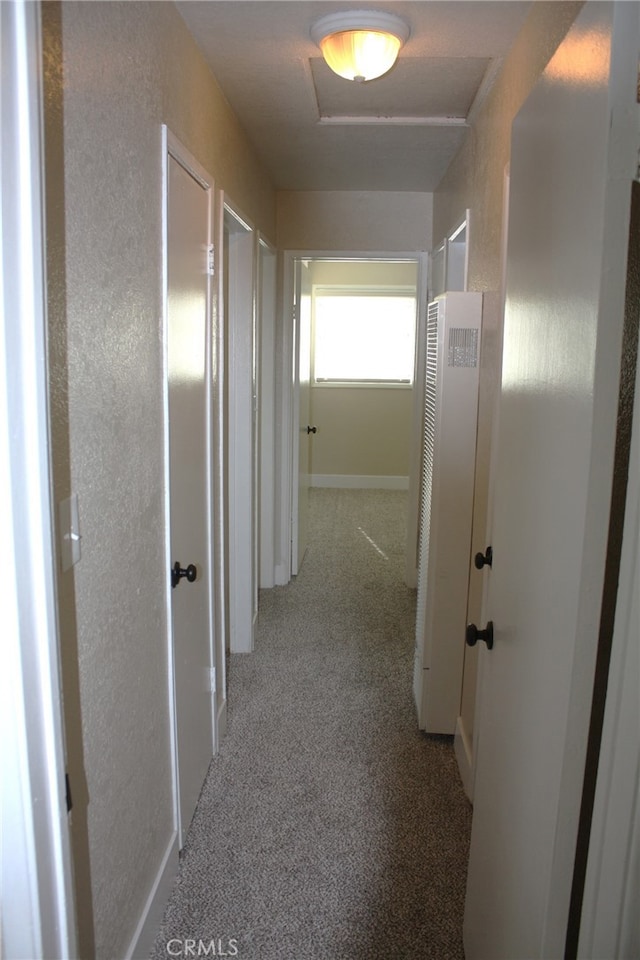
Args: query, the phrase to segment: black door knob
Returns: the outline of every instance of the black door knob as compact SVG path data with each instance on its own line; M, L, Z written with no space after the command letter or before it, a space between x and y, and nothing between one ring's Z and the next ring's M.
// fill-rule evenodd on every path
M185 568L181 568L179 561L176 561L171 571L171 582L172 588L175 588L179 583L182 578L186 578L188 582L193 583L197 578L197 569L194 564L190 564Z
M316 434L317 432L317 428L314 424L314 426L307 425L306 430L307 434L312 434L310 433Z
M490 651L493 647L493 622L490 620L484 630L479 630L475 624L471 623L466 626L466 643L470 646L475 646L480 639L485 642Z
M475 567L480 570L487 564L490 568L492 565L492 561L493 555L492 546L488 546L484 555L480 552L476 553L474 560Z

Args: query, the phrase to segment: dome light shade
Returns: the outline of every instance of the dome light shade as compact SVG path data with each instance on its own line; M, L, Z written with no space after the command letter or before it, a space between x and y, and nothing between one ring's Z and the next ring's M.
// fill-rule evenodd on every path
M311 37L320 48L329 67L342 78L363 82L382 76L392 67L396 60L400 49L409 36L409 28L399 17L377 11L356 11L358 12L330 14L318 21L311 29Z
M360 81L374 79L386 73L394 64L401 46L399 39L389 34L359 30L357 31L344 31L333 34L321 41L320 48L329 67L337 74L346 79Z

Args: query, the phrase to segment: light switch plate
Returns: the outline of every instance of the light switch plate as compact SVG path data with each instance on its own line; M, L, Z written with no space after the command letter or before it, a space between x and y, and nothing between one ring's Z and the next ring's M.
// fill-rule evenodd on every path
M80 546L79 517L78 499L77 495L73 495L59 503L59 521L61 565L64 573L80 560L81 552Z

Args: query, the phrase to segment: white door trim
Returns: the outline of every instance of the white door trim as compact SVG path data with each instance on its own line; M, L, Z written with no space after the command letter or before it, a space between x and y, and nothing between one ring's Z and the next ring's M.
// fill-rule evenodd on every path
M259 531L259 587L271 589L275 584L275 469L276 422L275 417L275 362L277 251L259 232L258 237L257 281L258 332L260 365L259 392L259 430L260 442L259 475L260 518Z
M294 352L294 310L295 260L299 253L288 251L283 253L282 270L282 286L281 321L276 355L279 360L279 368L276 372L276 380L280 382L279 410L280 432L276 449L277 481L276 498L279 522L276 527L276 550L275 579L276 585L285 585L290 581L292 564L292 493L294 474L297 467L293 459L293 414L294 392L293 388Z
M300 490L301 424L300 373L300 352L303 288L303 276L308 267L307 263L300 263L294 269L293 359L292 428L291 432L292 450L292 473L291 496L291 561L290 577L298 574L303 557L299 556L300 526L304 528L304 524L300 525ZM306 442L308 451L309 442L307 438L303 443Z
M609 9L612 22L609 114L610 130L610 160L611 180L606 184L607 196L604 225L607 242L603 251L600 311L608 316L607 330L598 349L596 373L600 388L596 387L593 416L594 435L598 437L598 448L594 449L590 466L589 501L587 505L580 604L581 610L578 629L583 637L591 636L597 643L597 630L592 630L600 617L610 515L600 507L610 503L620 368L622 325L625 307L626 266L631 204L630 197L631 182L636 174L639 142L637 96L638 34L638 7L623 1L610 4L589 3L579 15L586 20L590 10ZM559 830L552 867L547 927L543 949L548 955L553 953L556 934L565 921L567 905L567 877L573 869L567 866L568 855L575 852L575 836L569 827L577 778L582 782L587 736L584 719L591 714L596 650L583 648L580 665L573 673L559 809ZM617 328L617 336L609 335L614 322Z
M227 716L226 652L227 642L227 578L226 555L228 533L226 503L227 457L225 441L227 372L227 337L224 319L224 297L222 264L224 237L224 199L221 189L215 192L215 206L213 242L215 255L214 298L212 302L212 330L214 322L216 335L209 351L209 359L214 367L211 378L212 399L213 461L213 525L212 534L215 607L213 621L215 632L215 662L217 681L217 710L214 746L216 753L226 732Z
M0 586L3 634L1 714L4 734L2 756L2 830L3 952L8 956L75 957L77 949L75 908L65 790L64 734L59 663L55 558L51 492L46 331L46 281L45 266L40 3L18 1L0 6L2 76L1 107L2 163L1 174L0 347L0 536L7 561Z
M640 753L637 734L640 722L640 668L638 650L638 637L640 630L640 599L637 592L640 572L640 368L638 364L636 381L633 436L629 470L629 484L625 514L619 584L605 714L582 909L578 955L583 960L596 956L629 957L637 954L638 946L637 903L638 881L632 872L640 854Z
M628 348L623 351L622 380L626 402L619 407L616 448L617 496L611 499L620 507L622 479L626 477L627 488L622 529L619 513L612 524L608 549L610 569L603 607L607 612L602 621L610 631L610 662L600 664L601 677L606 671L606 691L597 683L591 734L594 749L598 749L597 773L591 766L591 776L586 776L583 800L584 824L588 824L588 843L579 844L574 877L574 898L576 903L581 882L580 925L577 955L584 960L592 956L631 957L640 952L640 927L637 919L638 883L637 865L640 857L640 745L637 734L640 729L640 596L637 588L640 581L640 366L637 354L638 321L640 298L637 245L640 226L640 183L635 182L632 204L632 226L629 248L625 342ZM634 409L629 408L633 363L635 368ZM611 606L615 590L615 612ZM602 725L601 738L598 734L599 721ZM629 450L623 441L630 438Z
M278 483L277 500L279 522L276 532L276 583L283 586L291 579L292 561L293 510L297 491L297 449L295 433L297 421L297 393L293 375L296 368L294 325L294 263L295 259L360 261L365 260L408 260L418 262L417 290L418 304L417 342L426 321L428 254L420 251L374 251L306 250L293 249L283 251L281 322L277 349L281 364L278 374L282 386L279 398L281 437L276 454ZM408 554L416 551L408 545L417 542L418 533L419 457L413 456L410 466L406 572L409 579L411 566ZM419 385L414 391L414 411L421 407ZM421 442L415 439L416 419L414 414L412 447ZM415 583L417 579L417 555L413 562Z

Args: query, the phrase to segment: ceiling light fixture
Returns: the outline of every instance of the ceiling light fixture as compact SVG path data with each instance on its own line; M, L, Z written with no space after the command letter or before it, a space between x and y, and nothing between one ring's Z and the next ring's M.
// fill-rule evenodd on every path
M311 27L311 37L320 48L327 64L338 75L346 79L362 82L377 78L388 72L396 61L399 51L408 38L410 31L408 25L396 16L381 11L357 11L330 14L320 19Z

